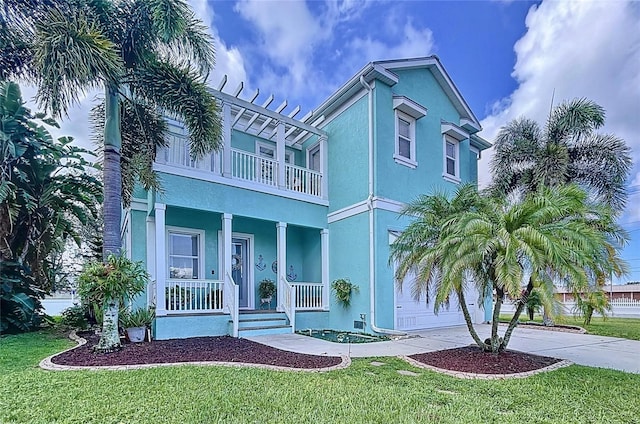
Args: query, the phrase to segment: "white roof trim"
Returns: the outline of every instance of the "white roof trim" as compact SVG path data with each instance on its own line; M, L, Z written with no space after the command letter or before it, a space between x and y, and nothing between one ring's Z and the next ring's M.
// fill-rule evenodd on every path
M446 122L441 122L441 133L449 136L453 138L458 141L461 141L469 138L470 137L469 133L452 123Z
M410 116L416 120L426 116L427 112L427 108L426 108L414 101L404 96L393 96L393 108L398 110Z

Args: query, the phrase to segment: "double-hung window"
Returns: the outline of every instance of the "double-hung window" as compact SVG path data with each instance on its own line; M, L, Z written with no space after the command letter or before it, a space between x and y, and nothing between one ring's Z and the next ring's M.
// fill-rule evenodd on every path
M460 181L459 162L459 142L453 138L446 135L444 137L444 169L443 176L448 179L458 182Z
M177 279L196 279L201 278L202 253L200 248L202 234L195 232L186 232L170 230L168 234L168 247L169 277Z
M411 167L417 167L416 156L415 126L416 120L410 116L396 110L396 138L394 160L399 163Z

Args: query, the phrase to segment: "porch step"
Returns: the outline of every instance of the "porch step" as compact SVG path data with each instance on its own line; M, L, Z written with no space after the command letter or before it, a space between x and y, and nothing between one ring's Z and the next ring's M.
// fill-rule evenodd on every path
M291 333L291 327L284 312L278 312L274 310L256 310L254 311L241 311L239 318L239 337L248 337L260 335L277 334L282 334Z
M285 326L287 325L287 321L286 317L277 317L269 318L271 317L259 318L245 318L241 316L239 319L239 329L249 328L276 327Z
M239 328L238 333L239 331L238 337L243 338L262 335L279 334L286 334L291 333L291 325L280 325L278 326L263 326L251 327Z

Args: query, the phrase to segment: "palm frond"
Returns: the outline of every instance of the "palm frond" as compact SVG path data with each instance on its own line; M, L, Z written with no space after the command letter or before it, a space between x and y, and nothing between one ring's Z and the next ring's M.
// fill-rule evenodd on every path
M38 74L38 87L37 100L46 109L52 112L55 117L65 113L71 105L79 101L80 92L99 86L104 82L117 79L122 69L116 46L106 38L95 21L90 21L83 13L65 14L55 9L50 9L48 14L36 24L34 47L34 66Z
M131 83L133 93L150 104L155 104L168 113L184 122L189 132L191 156L195 159L202 158L206 153L222 148L221 131L221 123L217 103L205 84L194 70L187 68L180 68L166 62L155 62L137 70Z

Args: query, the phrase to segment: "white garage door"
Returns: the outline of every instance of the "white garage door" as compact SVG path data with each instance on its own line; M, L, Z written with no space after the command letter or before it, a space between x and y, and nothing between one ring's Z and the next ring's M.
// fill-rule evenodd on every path
M402 292L400 292L396 286L395 313L396 329L401 330L414 330L459 325L465 324L464 315L459 307L458 298L454 295L450 297L449 306L443 305L439 310L437 316L434 312L433 300L427 305L424 295L420 301L416 301L411 294L412 293L413 277L408 275L404 282ZM473 321L475 321L475 316L477 308L476 303L477 294L471 293L467 293L465 297ZM431 299L435 299L432 293Z

